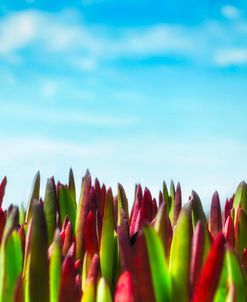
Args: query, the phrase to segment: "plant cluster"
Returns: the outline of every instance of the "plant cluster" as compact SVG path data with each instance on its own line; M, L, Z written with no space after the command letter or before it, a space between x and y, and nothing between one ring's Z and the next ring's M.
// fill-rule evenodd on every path
M171 183L169 191L165 182L157 200L153 198L148 188L142 189L141 185L136 185L133 205L130 212L124 188L119 183L116 196L96 179L93 184L88 170L82 180L80 196L77 204L73 172L70 170L68 184L55 183L54 176L47 180L44 198L40 198L40 175L38 171L34 179L27 208L10 205L5 211L1 208L7 181L6 177L1 181L0 189L0 302L81 302L113 302L155 301L194 302L247 301L247 185L244 181L240 183L234 195L226 201L222 212L218 192L213 193L209 217L205 215L199 196L193 191L187 203L182 207L182 197L180 184Z

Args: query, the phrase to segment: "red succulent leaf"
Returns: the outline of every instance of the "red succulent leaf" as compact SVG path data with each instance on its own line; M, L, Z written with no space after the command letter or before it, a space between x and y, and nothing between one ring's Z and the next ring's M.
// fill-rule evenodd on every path
M86 250L89 256L92 257L96 253L98 253L98 240L96 230L96 212L92 210L88 213L85 226L85 244Z
M118 199L121 203L121 206L124 210L129 221L129 214L128 203L128 199L127 199L125 191L123 187L119 182L118 185Z
M97 208L97 201L95 188L92 186L89 193L88 207L88 211L93 210L94 212Z
M142 220L143 218L142 224L145 224L147 222L151 223L153 215L152 214L152 198L151 193L148 188L145 188L143 196L143 200L141 210Z
M140 209L137 214L137 215L134 228L132 237L135 233L138 233L141 227L143 219L142 220L141 210L142 209Z
M1 244L2 237L6 222L6 218L5 213L0 206L0 242Z
M229 200L227 199L225 203L224 212L224 221L225 223L227 219L230 214L230 209L231 209Z
M213 195L211 205L209 219L209 231L210 231L213 238L215 238L216 237L218 233L222 231L222 219L220 202L218 193L216 190Z
M159 191L159 208L161 206L164 201L163 199L163 195L161 191Z
M69 217L66 215L63 222L62 226L62 230L65 230L67 225L69 221Z
M98 208L101 215L103 218L105 204L106 194L106 188L104 184L103 184L101 188L100 204Z
M200 275L198 281L195 286L192 302L212 302L217 288L221 273L224 258L225 248L224 249L225 240L224 236L221 232L214 241Z
M234 207L233 206L234 199L235 197L235 195L234 193L230 199L229 197L230 208Z
M96 178L94 184L95 194L96 196L97 208L99 208L101 196L101 189L99 180Z
M124 271L120 276L117 283L115 295L114 300L114 302L132 302L136 301L134 293L134 288L131 273L128 271Z
M230 246L234 247L235 243L235 236L234 223L232 217L229 215L225 223L224 228L224 234L226 241Z
M14 302L22 302L26 301L24 299L24 295L23 280L21 274L17 279L14 292Z
M141 207L142 201L142 188L140 184L137 187L136 192L136 196L135 201L133 206L131 215L130 220L130 236L131 236L135 233L135 229L138 213Z
M173 224L174 226L177 222L177 220L179 216L181 210L182 204L182 196L180 183L178 182L175 193L174 208Z
M89 269L87 278L91 280L96 285L98 275L100 268L100 259L98 254L95 254L92 259Z
M122 209L120 209L120 226L118 226L117 231L119 246L121 263L123 270L128 270L132 271L133 267L133 259L130 238L129 233L129 229L128 220L125 211Z
M61 283L60 287L59 298L59 302L67 302L72 301L79 302L81 294L82 293L78 292L78 287L76 281L76 272L74 264L75 262L75 243L72 243L72 244L63 262L62 267Z
M117 230L118 216L118 197L117 195L113 197L113 201L114 217L114 227L115 231Z
M138 287L137 288L140 301L146 302L155 301L154 292L152 285L151 287L152 282L151 269L150 271L149 258L146 243L145 238L143 233L140 233L133 247L133 260L135 272L135 278L138 283Z
M81 260L79 259L77 260L76 260L74 264L75 270L78 270L81 265Z
M191 255L190 276L190 281L192 292L200 274L203 262L204 246L205 235L204 234L204 229L201 221L198 221L198 222L195 229L192 240L192 251Z
M101 239L102 229L102 216L100 214L98 209L97 208L96 215L96 230L98 242L98 246L100 246Z
M153 198L152 203L152 220L155 219L158 209L156 200L157 199Z
M247 270L247 249L246 247L243 251L242 258L242 266L245 270L246 272Z
M72 235L72 226L69 220L68 222L65 229L63 245L62 246L62 255L66 255L72 243L73 238Z
M0 208L2 207L2 203L4 195L7 182L7 177L5 176L2 181L0 185Z
M60 233L61 238L61 242L62 244L63 245L65 237L65 231L63 228Z

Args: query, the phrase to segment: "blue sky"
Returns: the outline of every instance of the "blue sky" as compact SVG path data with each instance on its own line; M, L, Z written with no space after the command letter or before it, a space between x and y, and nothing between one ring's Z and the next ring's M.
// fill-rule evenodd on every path
M231 194L242 179L246 179L247 163L246 159L247 149L246 97L247 93L247 5L245 1L155 1L106 1L102 0L66 1L13 1L2 0L0 6L0 169L2 177L6 174L8 179L5 204L26 202L33 176L38 169L42 174L42 189L48 176L54 175L62 181L66 181L69 167L73 167L78 187L86 168L90 169L93 177L97 177L115 190L117 182L122 182L132 203L135 182L140 182L151 189L156 197L164 178L169 183L171 179L181 182L185 203L192 189L196 190L207 208L213 192L217 188L222 200Z

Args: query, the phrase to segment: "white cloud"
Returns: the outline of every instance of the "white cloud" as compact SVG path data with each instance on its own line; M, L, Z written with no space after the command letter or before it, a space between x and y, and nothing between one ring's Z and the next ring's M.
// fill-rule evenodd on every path
M217 65L225 67L225 66L238 65L243 65L247 64L247 48L242 48L244 49L238 48L234 48L236 49L223 49L222 51L218 51L215 56L215 62Z
M183 31L185 30L182 26L176 25L161 24L157 25L154 25L147 28L138 29L126 30L121 38L113 43L111 47L108 47L111 56L112 55L134 56L138 55L142 56L157 55L168 53L180 54L185 53L188 51L192 51L191 40L188 35Z
M69 125L74 125L81 126L79 125L110 127L122 127L135 125L139 123L139 119L135 117L128 116L128 117L103 114L97 114L94 112L88 112L81 110L70 109L66 108L58 109L54 110L50 108L49 109L39 106L35 107L25 106L21 106L17 104L12 105L8 104L0 104L0 116L7 116L16 120L26 120L43 123L54 124L60 124L64 126Z
M74 68L81 70L88 71L94 71L96 69L97 65L97 60L96 58L91 56L92 57L86 57L80 58L82 57L73 58L73 60L71 60L70 64L74 66Z
M42 95L46 98L51 98L55 96L58 90L57 84L52 81L46 81L42 84L41 91Z
M10 16L0 21L0 53L4 54L13 51L22 47L32 42L35 37L37 29L36 28L36 24L35 15L30 13L17 13Z
M234 19L239 18L241 13L239 9L237 7L230 5L226 5L221 8L221 12L223 16L229 19Z
M88 25L83 22L76 11L63 11L59 13L48 13L35 10L27 10L8 15L0 21L0 55L4 58L16 54L20 48L29 48L30 54L34 54L36 60L43 56L48 60L63 60L63 63L86 71L94 71L102 62L125 58L141 58L166 55L176 57L181 56L197 64L224 66L228 64L220 63L220 56L231 56L229 55L221 55L220 52L228 52L228 49L234 49L239 48L241 42L241 48L247 48L246 22L240 18L229 27L228 22L216 20L206 20L197 26L189 26L178 24L156 24L148 26L133 28L114 28L101 25ZM238 9L230 6L222 7L222 13L229 18L237 17ZM235 63L240 65L245 63L245 56L242 51L233 55Z
M0 33L1 41L0 52L3 53L14 51L22 47L33 45L33 43L38 43L39 47L51 52L72 51L80 52L100 57L116 57L118 56L160 54L166 52L180 52L189 48L190 50L190 39L184 33L181 26L164 24L156 25L149 27L135 30L131 29L122 29L114 39L111 35L111 28L99 27L86 27L85 24L81 24L77 21L71 22L67 16L66 11L56 15L32 10L12 14L1 23L3 29ZM90 67L92 61L90 58ZM85 64L88 65L88 60Z

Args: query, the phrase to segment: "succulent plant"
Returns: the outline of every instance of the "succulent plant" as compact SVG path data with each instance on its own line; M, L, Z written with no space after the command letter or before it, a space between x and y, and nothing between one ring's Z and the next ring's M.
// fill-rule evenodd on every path
M240 183L234 195L226 201L222 211L218 192L213 193L209 217L205 215L199 196L193 191L187 203L182 206L182 196L180 184L171 183L169 192L165 181L158 197L158 204L148 188L143 189L139 183L136 187L134 201L129 213L129 204L123 186L119 184L116 196L96 179L93 184L88 170L82 180L81 191L78 203L76 201L76 192L73 171L70 169L68 184L55 183L54 176L47 180L44 199L40 195L40 176L39 171L35 176L29 198L27 208L11 205L5 210L1 207L8 178L4 177L0 185L0 302L14 301L19 302L65 302L70 301L81 302L128 302L143 301L200 302L247 301L247 185L244 181Z

